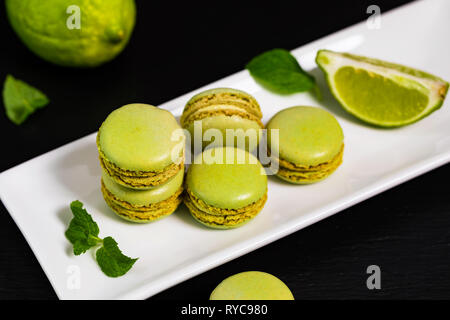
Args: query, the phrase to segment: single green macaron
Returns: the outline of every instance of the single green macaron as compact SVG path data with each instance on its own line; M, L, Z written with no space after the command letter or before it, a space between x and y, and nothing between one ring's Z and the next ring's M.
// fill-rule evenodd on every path
M157 220L169 215L175 211L182 200L184 170L180 170L174 177L164 184L145 190L138 190L127 188L115 182L104 169L102 171L101 188L105 201L112 210L121 217L130 221L143 223Z
M194 96L187 102L180 120L182 127L188 130L191 135L192 142L196 139L201 139L202 147L211 146L233 146L238 147L252 151L258 144L262 133L261 130L264 127L261 121L262 115L259 105L255 98L246 92L230 88L217 88L204 91Z
M165 183L176 175L180 170L184 170L184 135L178 134L182 131L173 115L168 111L146 104L129 104L113 111L102 124L97 135L97 144L102 167L111 177L117 183L129 188L138 189L147 189Z
M342 129L333 115L326 111L317 107L301 106L296 106L279 111L267 124L268 136L268 146L269 150L279 165L277 176L289 182L299 184L307 184L319 181L329 176L342 162L344 145L343 141L344 137Z
M206 150L195 158L188 170L185 183L186 192L184 202L195 219L206 226L221 229L234 228L243 225L255 217L262 209L267 199L267 177L264 169L260 163L253 155L242 149L231 147L217 147Z
M211 294L210 300L294 300L293 294L287 286L278 278L268 273L256 271L249 271L236 274L225 279L217 286Z

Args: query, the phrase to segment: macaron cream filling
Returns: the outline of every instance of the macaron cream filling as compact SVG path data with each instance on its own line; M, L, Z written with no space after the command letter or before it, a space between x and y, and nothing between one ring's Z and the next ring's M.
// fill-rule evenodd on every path
M145 190L135 190L124 187L118 184L102 169L102 180L105 187L115 198L127 202L133 206L146 206L163 201L169 198L179 190L182 186L184 173L182 169L169 181L161 185Z
M237 209L222 209L207 205L205 202L199 199L188 190L186 190L185 201L184 201L194 218L200 222L209 226L213 225L217 227L237 227L249 221L257 215L264 205L267 199L267 194L264 194L262 198L255 202L245 207Z
M245 92L236 89L228 88L216 88L201 92L190 99L185 106L181 120L182 127L184 126L186 117L189 117L192 112L210 105L222 104L238 106L245 109L245 110L259 118L262 118L262 114L258 102L250 95Z
M219 146L224 145L235 146L252 151L259 143L262 134L261 130L264 126L261 120L262 114L258 103L251 95L239 90L228 88L219 88L215 89L207 90L196 95L187 102L180 120L182 127L188 130L195 142L201 139L203 149L214 141L213 145ZM197 122L201 122L202 136L198 138L198 131L194 130ZM224 138L231 129L235 137L231 137L227 140ZM202 132L209 132L209 136L204 137ZM220 130L221 137L215 137L218 135L217 130ZM216 140L222 138L222 143L217 143ZM208 137L214 135L214 138L209 139ZM209 129L216 129L215 133ZM244 145L240 144L242 140Z
M216 105L212 105L205 107L199 109L194 112L192 112L189 116L184 119L184 124L185 126L195 121L201 120L208 117L213 117L219 115L223 115L231 117L232 116L237 116L257 122L260 127L263 128L263 124L259 118L245 109L237 106L221 104Z
M184 170L180 170L173 179L163 185L147 190L131 190L116 183L104 170L102 174L102 192L105 200L112 210L125 219L137 222L144 222L153 221L168 215L175 211L182 199Z
M141 171L137 172L128 170L121 169L107 159L99 149L100 163L103 169L113 178L115 182L127 187L135 189L147 189L164 183L170 179L184 168L184 162L178 163L173 163L161 170L157 171Z

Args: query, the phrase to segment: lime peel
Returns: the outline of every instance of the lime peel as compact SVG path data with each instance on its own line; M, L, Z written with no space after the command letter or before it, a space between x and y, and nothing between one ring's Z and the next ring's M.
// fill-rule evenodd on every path
M74 0L70 2L63 0L48 0L44 1L24 0L6 0L5 3L8 19L13 29L21 40L30 50L43 59L58 65L72 67L95 67L114 59L126 46L130 38L135 25L136 15L136 6L134 0L112 0L104 1ZM72 14L66 11L69 5L77 6L80 10L77 15L79 23L77 28L69 28L68 23Z

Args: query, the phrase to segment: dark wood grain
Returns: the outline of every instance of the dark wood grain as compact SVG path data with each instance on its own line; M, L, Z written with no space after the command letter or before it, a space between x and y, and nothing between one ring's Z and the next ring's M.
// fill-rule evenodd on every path
M4 10L0 10L0 28L2 43L0 54L0 80L9 73L42 89L51 99L51 104L31 117L24 125L17 127L7 120L4 114L0 112L0 128L4 150L0 159L0 171L8 168L95 131L109 112L123 104L133 102L151 103L156 105L240 70L255 55L265 50L276 47L291 49L365 19L369 1L314 2L293 7L289 3L273 5L225 5L204 7L156 6L147 1L140 1L137 27L129 46L116 60L99 68L86 70L67 69L51 65L37 58L22 45L11 30L4 15ZM247 270L260 270L274 274L287 283L297 299L450 298L450 278L447 273L450 262L450 205L447 183L450 179L450 166L447 165L377 196L316 224L156 295L152 299L207 299L215 286L228 275ZM56 299L55 294L27 243L4 207L0 204L0 299ZM370 292L366 287L366 267L372 264L380 265L382 273L382 290ZM407 1L380 1L376 2L384 12Z

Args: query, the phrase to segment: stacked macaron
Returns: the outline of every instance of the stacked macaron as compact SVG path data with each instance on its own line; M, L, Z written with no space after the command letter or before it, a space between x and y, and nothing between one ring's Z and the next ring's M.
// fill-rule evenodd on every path
M102 171L102 192L105 200L112 210L122 218L136 222L149 222L171 214L177 207L181 201L184 171L184 139L179 140L175 139L177 130L181 130L176 120L170 112L145 104L128 104L112 112L103 123L97 135L97 144Z
M254 149L258 143L261 135L261 129L264 127L261 121L262 115L259 104L254 97L247 93L239 90L228 88L217 88L204 91L194 96L187 102L180 120L182 127L188 130L191 135L191 139L201 139L203 148L207 146L237 146L247 149ZM206 132L210 129L219 130L223 140L217 141L214 132L211 132L215 139L203 139L202 133ZM226 139L227 133L227 129L234 129L234 134L233 139ZM195 122L201 125L201 131L195 131ZM238 145L241 141L243 145Z
M273 159L278 162L279 166L277 176L289 182L297 184L307 184L316 182L324 179L334 172L342 162L344 145L343 140L343 132L338 122L333 115L326 111L317 107L297 106L282 110L275 115L269 122L267 126L268 134L268 151L277 151L277 154L272 154Z

